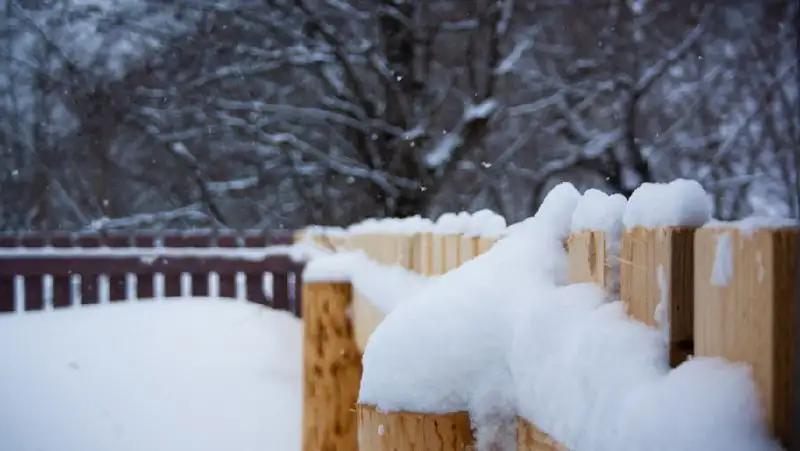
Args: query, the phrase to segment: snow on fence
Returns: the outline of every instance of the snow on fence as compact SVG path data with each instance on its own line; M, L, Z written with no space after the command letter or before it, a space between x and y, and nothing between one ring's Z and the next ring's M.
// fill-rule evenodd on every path
M669 184L645 184L628 199L591 190L581 195L566 183L553 189L534 218L507 227L499 217L488 212L444 216L435 222L417 218L368 221L343 229L306 229L300 235L336 252L310 261L304 273L305 358L304 451L327 449L373 451L423 449L430 450L713 451L797 449L798 442L798 336L798 225L795 221L752 218L731 224L711 220L708 196L696 182L679 180Z
M0 312L19 312L54 309L80 305L170 297L219 297L245 300L300 314L300 276L303 266L290 258L292 236L267 236L262 233L224 234L164 232L156 234L41 234L33 233L0 236Z

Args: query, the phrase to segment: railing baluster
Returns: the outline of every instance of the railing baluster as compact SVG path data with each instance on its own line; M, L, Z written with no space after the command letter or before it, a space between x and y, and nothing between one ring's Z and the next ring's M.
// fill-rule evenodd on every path
M81 276L78 274L72 274L70 277L70 306L75 307L82 305L82 289Z
M100 303L100 296L98 284L98 274L95 270L81 272L80 276L81 282L81 298L80 305L91 305ZM95 250L100 248L102 241L102 235L82 235L77 238L76 242L79 247L84 250Z
M130 273L126 273L125 278L125 300L130 302L136 299L137 295L137 275Z
M68 260L58 271L55 268L50 272L52 279L51 285L52 289L52 306L54 309L70 307L72 305L71 286L71 273ZM75 238L73 234L51 235L50 244L57 250L74 248L75 244Z
M97 284L97 293L98 303L103 304L109 304L111 300L111 282L110 277L106 274L100 274L96 276Z
M127 300L126 291L126 274L117 272L111 274L107 274L108 280L108 302L119 302ZM130 250L131 246L131 238L127 235L118 235L110 236L106 235L104 244L113 251L114 250L119 249L126 250Z
M48 274L42 275L42 284L43 310L52 310L54 307L54 300L53 279L52 275Z
M209 279L208 283L209 291L209 297L217 298L220 297L220 275L215 271L213 271L208 274Z

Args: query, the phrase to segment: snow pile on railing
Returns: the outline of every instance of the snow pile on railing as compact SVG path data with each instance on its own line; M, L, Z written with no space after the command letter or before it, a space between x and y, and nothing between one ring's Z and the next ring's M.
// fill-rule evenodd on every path
M768 437L760 409L758 397L747 366L728 363L718 358L694 358L673 370L669 369L666 343L659 331L628 318L621 302L606 303L604 292L594 285L578 284L547 291L531 299L517 328L511 355L511 366L517 391L520 415L535 424L570 450L612 451L735 451L779 450Z
M373 332L363 356L363 374L359 402L386 411L411 411L436 414L468 410L477 430L478 448L513 449L513 421L517 415L529 420L571 451L771 451L780 449L768 435L753 381L746 367L715 358L695 358L670 371L664 334L626 316L624 305L593 284L568 285L567 255L563 245L571 231L591 229L609 232L613 253L622 227L699 226L708 221L710 213L709 199L697 182L679 181L668 184L644 184L629 200L589 190L582 198L570 184L561 184L548 195L536 216L507 228L505 237L486 253L441 276L418 285ZM455 214L430 226L453 233L465 231ZM383 292L402 291L397 278L385 278Z
M313 234L364 235L376 234L391 235L411 235L421 233L452 234L463 234L471 236L497 236L503 234L506 228L505 218L489 210L481 210L472 214L467 212L443 214L435 221L417 216L405 218L367 219L343 229L314 226L303 230Z
M645 183L635 190L628 201L623 217L623 222L626 228L641 227L654 228L672 226L697 227L702 226L710 220L713 206L710 196L696 180L678 179L668 183Z
M360 402L390 411L404 410L430 413L468 410L478 426L479 443L496 442L498 433L510 438L516 412L511 375L505 358L513 336L510 326L522 302L543 284L549 283L566 272L566 256L562 244L569 232L568 220L581 195L570 185L561 185L548 194L537 216L518 225L516 232L501 240L485 254L439 277L420 292L397 307L373 333L364 353Z
M303 281L308 282L348 282L352 284L355 290L368 299L385 313L389 313L401 302L427 286L429 282L436 279L420 275L398 266L392 266L379 264L371 260L361 251L334 253L312 259L307 264L303 274Z

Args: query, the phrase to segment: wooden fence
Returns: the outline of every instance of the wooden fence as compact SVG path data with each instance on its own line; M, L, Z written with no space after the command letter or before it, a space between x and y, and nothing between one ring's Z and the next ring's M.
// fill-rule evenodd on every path
M155 234L140 233L128 234L44 234L0 235L0 312L28 311L131 300L145 300L159 297L206 296L241 299L301 315L301 278L302 265L294 262L284 253L268 251L269 247L292 244L292 234L234 233L211 233L191 234L167 231Z
M675 367L692 355L721 357L751 365L771 432L790 450L800 446L795 436L800 413L795 397L800 358L796 344L800 293L798 286L800 228L777 227L742 230L732 227L685 228L681 227L644 228L638 227L623 231L619 256L606 255L604 231L588 230L572 234L568 243L571 282L591 282L607 287L611 282L609 267L619 265L619 294L632 318L655 327L657 302L666 300L669 318L670 364ZM316 321L306 324L304 451L323 449L374 451L416 449L443 450L474 449L468 417L463 411L447 415L427 415L404 412L379 412L356 404L361 371L360 357L370 333L382 321L382 313L368 302L359 302L359 293L346 282L321 282L306 284L307 315ZM319 243L337 250L360 250L378 263L398 265L424 275L442 274L488 250L497 238L418 233L409 235L313 237ZM561 450L565 448L524 418L517 419L518 450ZM337 348L329 351L321 337L327 337Z

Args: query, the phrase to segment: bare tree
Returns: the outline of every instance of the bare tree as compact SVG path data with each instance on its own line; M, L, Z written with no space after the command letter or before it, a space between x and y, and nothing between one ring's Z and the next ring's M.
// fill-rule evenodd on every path
M135 0L118 4L7 0L0 29L0 55L7 64L0 72L0 201L0 228L153 227L295 227L309 223L345 224L366 216L435 215L444 210L495 208L514 221L534 212L545 189L561 179L628 194L641 183L684 177L698 178L715 196L718 216L726 218L755 213L798 214L797 30L790 25L797 15L797 1L664 3L609 0L595 2L487 0L225 0Z

